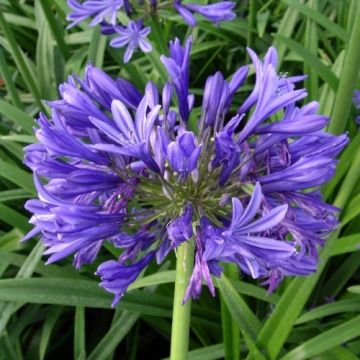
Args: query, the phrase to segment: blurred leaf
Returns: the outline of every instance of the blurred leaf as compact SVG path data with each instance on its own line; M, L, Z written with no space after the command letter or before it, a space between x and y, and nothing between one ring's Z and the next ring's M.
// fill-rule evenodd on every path
M23 280L29 278L32 274L43 253L43 247L41 243L38 243L32 250L28 257L19 270L16 276L16 279L11 279L8 281L14 281ZM0 303L0 312L2 316L0 318L0 334L3 332L12 314L17 308L21 304L12 302L10 303ZM29 295L33 295L30 292ZM0 280L1 281L5 280Z
M17 167L0 160L0 176L5 178L24 189L33 194L35 194L35 191L32 178L30 174L29 174Z
M317 23L327 30L327 31L335 36L345 42L349 39L346 31L340 25L335 22L330 20L327 16L323 15L320 11L317 11L306 5L302 4L297 0L281 0L292 7L296 9L308 18Z
M357 286L352 286L348 288L348 291L356 294L360 294L360 285L355 285Z
M337 239L332 250L332 256L338 255L351 252L359 251L360 249L360 234L354 234L348 236Z
M16 228L18 228L25 233L29 231L30 230L32 226L28 223L28 218L23 215L19 212L11 208L10 207L0 203L0 220L1 220L10 225Z
M294 40L277 34L275 37L278 40L282 42L291 50L301 57L301 58L307 65L312 67L325 82L329 84L330 87L334 90L336 90L340 81L332 71L330 67L325 65L316 55L312 53L302 45Z
M354 300L341 300L331 303L323 305L312 310L306 313L299 317L295 324L302 324L311 321L315 319L321 319L328 316L341 313L352 312L360 312L360 303L358 299Z
M135 313L131 313L124 311L112 325L109 331L105 335L100 342L92 352L87 359L90 360L106 360L116 348L121 341L128 333L135 323L139 317L139 315Z
M69 56L69 51L67 45L64 40L64 37L63 32L52 12L50 4L51 3L46 0L38 0L42 8L48 24L55 39L61 51L64 58L67 59Z
M265 32L270 15L270 11L268 10L265 11L260 13L259 11L256 15L257 17L257 28L259 36L259 37L263 37L263 36Z
M54 328L58 319L62 313L64 308L60 307L55 307L50 310L50 311L42 327L40 342L39 349L39 356L40 360L46 359L45 358L46 352L51 335Z
M321 334L307 341L301 345L290 351L288 354L281 358L281 360L302 360L322 353L356 337L360 335L360 315L352 319L324 332Z
M5 234L0 236L0 250L3 251L12 251L20 249L22 246L21 242L20 242L24 234L17 229L16 228L12 230Z
M0 99L0 113L10 119L17 126L19 126L28 133L31 134L33 133L33 129L34 123L33 118L18 108Z

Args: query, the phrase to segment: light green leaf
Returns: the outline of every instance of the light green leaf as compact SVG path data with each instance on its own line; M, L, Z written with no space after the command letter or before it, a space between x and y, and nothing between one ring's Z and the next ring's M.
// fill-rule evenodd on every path
M355 338L360 335L360 314L358 316L331 329L326 331L319 335L309 340L292 350L288 354L281 358L281 360L304 360L316 355L320 354L324 352L350 340Z
M321 319L327 316L335 314L350 312L360 312L360 302L357 298L356 300L341 300L331 303L323 305L312 310L306 313L299 317L295 324L300 324L305 323L311 321L315 319Z
M360 247L360 234L354 234L348 236L337 239L332 250L332 254L330 255L334 256L346 253L352 252L359 251Z
M236 323L240 330L246 332L251 338L255 339L261 328L260 322L245 302L236 291L224 274L223 273L221 279L216 281L220 290L221 294L234 321Z
M297 0L282 0L287 4L296 9L308 18L320 25L329 32L340 39L345 42L348 40L348 35L346 31L337 23L331 20L326 16L319 11L313 9L306 5L302 4Z

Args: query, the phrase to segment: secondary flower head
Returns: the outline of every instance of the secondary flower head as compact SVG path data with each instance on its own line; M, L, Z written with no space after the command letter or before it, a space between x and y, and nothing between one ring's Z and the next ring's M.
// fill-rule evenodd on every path
M129 21L128 25L125 27L118 26L114 27L115 31L121 36L116 37L110 42L110 46L115 48L127 46L123 59L124 63L127 63L131 58L134 52L138 47L145 53L152 51L152 46L146 38L151 30L149 27L142 27L142 20L136 21Z
M360 110L360 90L355 90L353 96L353 101L354 105L357 110Z
M216 24L223 21L228 21L233 20L236 16L234 12L232 11L235 6L235 2L229 1L222 1L212 4L206 5L202 5L191 3L182 4L182 0L174 0L174 7L177 11L183 18L186 23L190 26L196 26L197 21L193 13L197 13L199 14L208 20Z
M68 5L71 9L72 13L67 16L67 20L72 21L68 28L74 27L75 26L88 18L92 18L92 19L89 25L94 26L99 24L104 21L106 21L113 25L115 25L117 21L117 14L120 9L127 6L128 0L87 0L82 3L79 3L78 0L68 0Z
M72 12L67 16L67 20L71 21L67 28L69 29L90 18L89 26L100 25L102 34L106 35L121 34L110 41L110 46L116 48L123 47L127 47L123 57L125 64L130 60L135 50L139 48L145 53L149 52L153 49L147 37L151 31L151 27L143 27L143 22L159 9L157 0L142 1L118 0L68 0L67 3ZM205 5L200 5L193 3L182 4L181 0L161 4L161 8L169 8L178 12L189 26L196 26L196 19L193 13L198 13L208 20L216 24L222 21L228 21L235 18L235 13L232 11L236 3L229 1L221 1L213 4ZM125 24L118 22L119 12L124 12L123 17L131 19Z
M336 225L336 208L323 202L318 188L333 176L336 164L334 159L348 141L346 135L334 136L322 131L329 118L317 114L318 103L314 102L301 106L297 103L306 97L306 90L296 88L303 76L285 77L276 72L277 55L275 48L270 48L262 61L249 49L256 75L254 86L238 110L233 102L248 73L248 66L241 67L228 82L220 72L209 77L205 85L201 109L197 109L197 124L189 125L195 97L189 91L189 66L191 39L183 48L177 38L170 46L170 57L161 57L169 75L169 81L161 92L149 81L143 94L127 81L120 78L114 80L99 69L88 66L83 80L73 76L60 87L61 99L49 103L53 112L50 119L41 113L36 131L38 142L25 148L25 162L33 170L38 199L27 201L26 208L33 213L31 221L35 226L26 238L39 234L49 256L48 264L72 255L76 267L93 262L106 241L122 251L120 257L103 262L97 269L103 288L115 295L114 306L148 263L155 259L158 263L184 242L192 242L195 247L195 265L184 300L200 297L203 278L211 293L215 293L212 276L221 276L223 262L234 262L241 272L261 281L273 291L285 276L310 274L315 271L318 261L317 249Z
M355 90L353 96L353 103L356 109L359 110L360 110L360 90ZM360 115L359 115L357 116L356 116L355 120L358 126L359 124L360 126Z

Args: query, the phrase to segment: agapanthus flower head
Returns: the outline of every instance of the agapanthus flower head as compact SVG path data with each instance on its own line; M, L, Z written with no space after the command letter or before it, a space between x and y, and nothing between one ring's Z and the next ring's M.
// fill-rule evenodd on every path
M221 277L223 262L235 263L241 272L268 285L269 291L274 291L284 277L293 275L306 276L316 271L319 246L323 245L326 237L336 226L336 208L323 202L319 187L333 176L336 164L335 158L348 141L346 135L335 136L322 131L328 121L327 117L317 114L318 105L315 101L303 106L298 102L306 97L306 91L296 86L303 76L285 77L276 73L277 56L275 48L270 48L262 61L250 48L249 53L255 68L255 85L236 113L233 102L248 73L248 66L241 67L228 82L220 71L210 76L206 82L196 132L188 124L193 105L193 97L189 92L189 64L191 41L187 40L184 47L177 38L170 46L170 55L161 57L170 77L162 92L150 81L143 94L125 79L113 79L99 69L88 65L83 80L73 76L60 87L61 100L49 102L53 114L50 119L41 113L35 135L39 142L25 148L25 163L33 170L38 199L27 201L26 208L33 213L31 221L35 226L26 238L39 234L49 256L48 264L73 255L75 267L94 262L105 241L122 250L119 258L104 262L97 268L102 287L115 295L114 306L149 262L155 259L159 263L171 252L186 242L192 242L195 247L195 265L184 299L200 297L203 278L211 294L215 294L212 276Z
M125 63L129 62L136 48L138 48L145 53L152 51L152 46L147 37L151 31L151 27L143 27L143 23L152 13L157 11L158 4L156 0L151 0L145 3L141 1L131 3L129 0L67 0L68 5L72 12L67 16L67 20L72 22L66 27L69 29L90 18L89 26L100 25L102 35L110 35L119 34L110 41L110 46L115 48L126 47L123 59ZM196 26L196 19L193 13L197 13L212 22L216 24L222 21L228 21L235 18L235 14L232 10L236 3L229 1L222 1L217 3L206 5L201 5L193 3L182 4L182 0L176 0L172 3L162 4L163 7L167 7L175 9L184 19L186 23L192 26ZM126 23L118 22L119 14L122 10L130 20ZM174 44L174 51L178 51L182 48ZM140 7L144 7L140 11L136 11ZM183 109L182 110L183 116L186 116Z

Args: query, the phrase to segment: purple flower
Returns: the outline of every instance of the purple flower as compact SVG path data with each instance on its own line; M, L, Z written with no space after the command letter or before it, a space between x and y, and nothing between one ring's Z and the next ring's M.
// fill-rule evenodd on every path
M95 67L87 66L83 80L75 76L60 86L61 99L48 103L52 110L51 119L40 113L35 133L39 143L25 147L25 162L33 171L38 198L26 202L26 209L33 214L30 221L35 227L25 238L39 235L46 248L49 264L72 256L76 268L96 260L106 241L122 251L118 258L110 259L108 251L97 272L102 279L101 286L115 295L113 306L117 303L130 285L154 257L159 264L170 252L186 241L195 246L195 265L184 299L199 297L204 279L211 293L215 294L212 276L221 277L221 262L233 262L241 272L261 281L271 293L286 276L306 276L317 270L318 250L337 225L337 209L323 201L319 188L334 175L336 158L348 141L346 135L335 136L322 131L329 119L317 113L319 105L314 101L301 106L298 102L306 97L306 90L295 88L303 76L286 77L276 72L277 58L276 49L270 48L262 61L253 51L248 50L255 69L255 84L235 114L233 110L236 93L247 77L248 67L239 68L228 82L220 71L208 78L205 84L201 107L193 111L194 104L201 104L201 100L189 95L189 63L191 40L187 40L183 48L177 38L170 46L170 56L161 58L169 74L169 81L161 91L151 82L141 91L125 79L114 79ZM198 133L193 132L187 123L190 115L197 121ZM247 93L242 88L242 98Z
M193 133L187 131L177 136L176 141L170 143L167 147L167 153L168 159L170 163L171 168L179 174L181 178L186 178L188 174L196 169L201 150L201 145L196 145L195 140L196 139Z
M197 300L200 296L202 284L203 277L207 285L212 296L215 296L215 288L212 281L211 274L211 262L206 261L204 257L204 244L203 235L199 228L195 238L196 249L194 270L193 271L184 297L183 304L191 297Z
M116 23L117 17L117 12L123 7L125 2L127 3L127 0L87 0L82 3L79 3L78 0L68 0L67 2L69 7L72 9L72 13L67 16L67 20L72 21L72 23L67 27L69 28L73 27L90 17L93 18L89 25L93 26L97 25L103 21L106 20L113 25L117 24Z
M141 272L146 266L154 257L154 253L152 251L136 263L129 265L125 265L117 261L112 260L105 262L98 267L96 274L101 277L101 281L100 286L107 290L115 295L112 305L114 307L116 306L126 291L129 285L134 282Z
M179 103L179 111L181 120L186 121L188 120L190 108L189 97L189 70L190 52L192 39L193 38L189 37L186 42L184 49L181 45L179 39L175 39L175 41L170 43L170 58L163 55L161 56L161 60L165 66L168 72L170 79L174 86Z
M171 243L173 248L178 247L183 241L190 240L193 234L192 224L193 218L193 208L191 204L187 204L184 208L183 213L177 218L171 221L167 226L167 232Z
M353 103L356 109L359 110L360 110L360 90L355 90L353 96Z
M124 63L127 63L131 58L135 50L139 47L142 51L146 53L152 51L152 46L146 38L151 31L150 27L142 27L142 21L129 21L127 27L116 26L115 29L120 36L116 37L110 42L110 46L117 48L127 46L123 59Z
M208 5L201 5L190 3L182 4L182 0L174 0L174 7L183 18L188 25L192 26L196 26L197 21L193 13L197 13L201 15L208 20L216 24L223 21L229 21L233 20L236 16L234 12L232 11L235 6L235 3L231 1L221 1L217 3Z
M276 260L289 258L295 251L294 244L269 238L261 235L267 231L276 227L284 220L288 207L287 205L279 206L264 214L258 220L253 220L259 213L263 195L259 183L257 183L248 205L245 210L240 200L233 197L232 219L229 226L221 230L216 237L210 236L206 238L205 243L206 248L204 256L206 260L218 259L220 258L224 261L231 261L236 262L243 271L251 275L255 278L259 277L264 263L269 264Z

